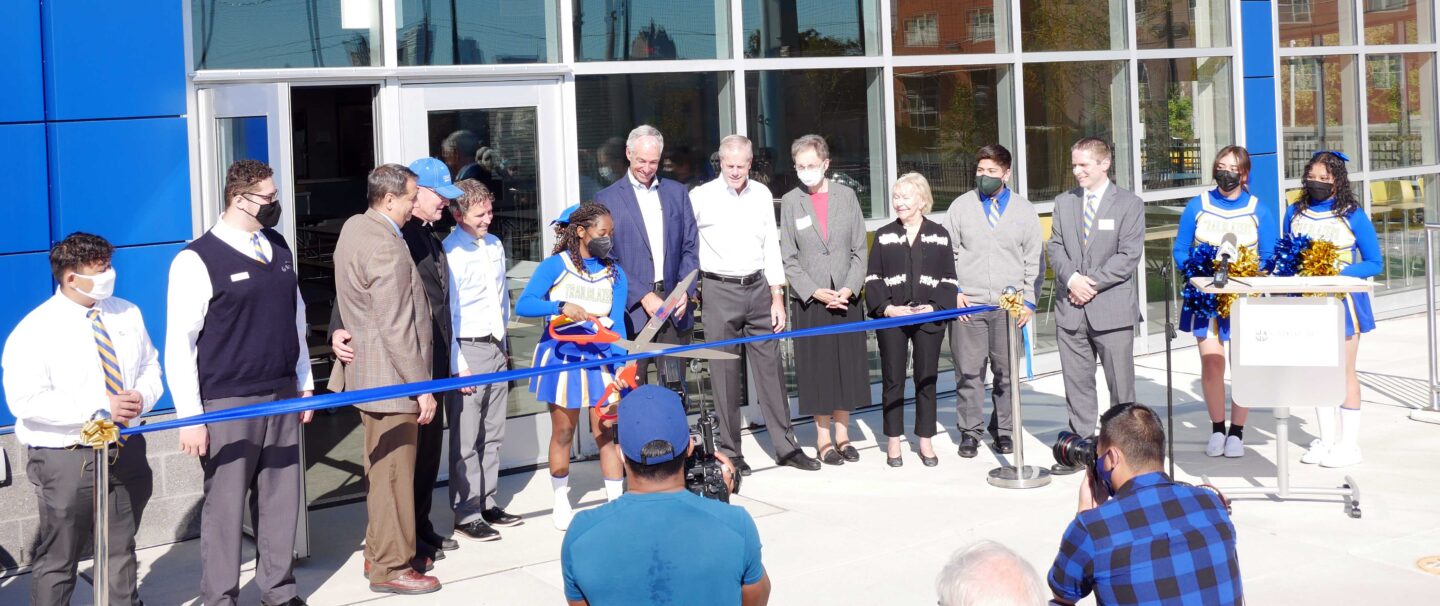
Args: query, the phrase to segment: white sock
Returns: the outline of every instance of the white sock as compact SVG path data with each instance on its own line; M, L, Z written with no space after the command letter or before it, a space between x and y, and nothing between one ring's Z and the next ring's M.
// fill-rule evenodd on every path
M560 477L552 476L550 477L552 484L552 489L557 492L568 488L568 475Z
M552 486L554 493L554 501L552 513L552 517L555 527L560 530L566 530L572 516L572 511L568 496L568 475L563 477L551 476Z
M618 499L624 492L624 479L612 479L606 478L604 482L607 500L612 502Z

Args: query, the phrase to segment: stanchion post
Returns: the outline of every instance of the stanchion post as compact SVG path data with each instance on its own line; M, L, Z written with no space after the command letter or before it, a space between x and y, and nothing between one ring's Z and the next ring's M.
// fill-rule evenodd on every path
M91 578L94 596L93 604L100 606L109 604L108 531L109 527L109 457L112 438L108 434L113 434L115 428L107 411L101 410L94 415L90 423L98 427L102 435L87 439L93 450L93 484L92 489L93 515L92 519L93 535L93 565ZM94 436L96 429L92 428L85 434Z
M999 306L1008 313L1006 323L1009 349L1010 367L1009 378L1010 400L1012 409L1013 465L998 467L990 471L987 479L990 484L998 487L1016 489L1041 487L1050 484L1050 471L1037 467L1025 465L1023 449L1024 436L1019 375L1020 328L1017 324L1024 303L1015 287L1006 287Z
M1427 222L1424 231L1426 261L1425 290L1427 333L1428 388L1426 401L1420 409L1411 411L1410 418L1417 421L1436 424L1440 424L1440 341L1440 332L1437 332L1437 310L1436 292L1435 235L1440 229L1440 225L1432 224Z

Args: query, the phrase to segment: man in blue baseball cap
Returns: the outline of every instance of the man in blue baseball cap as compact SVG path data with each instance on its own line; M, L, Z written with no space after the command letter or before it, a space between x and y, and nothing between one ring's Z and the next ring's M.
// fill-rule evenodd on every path
M566 597L570 605L592 605L658 603L762 605L768 603L771 584L761 562L761 546L756 525L744 509L718 501L705 499L686 490L684 472L686 459L693 448L684 405L676 393L655 385L643 385L620 400L617 430L629 484L624 496L597 508L581 512L572 520L562 546L562 566Z

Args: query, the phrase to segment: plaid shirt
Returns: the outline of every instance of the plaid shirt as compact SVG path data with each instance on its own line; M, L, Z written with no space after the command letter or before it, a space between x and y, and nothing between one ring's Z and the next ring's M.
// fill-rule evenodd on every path
M1049 576L1049 585L1058 597L1075 602L1094 591L1099 605L1160 604L1228 605L1244 603L1233 525L1218 496L1203 489L1175 483L1160 471L1134 477L1112 499L1091 510L1081 512L1068 527Z

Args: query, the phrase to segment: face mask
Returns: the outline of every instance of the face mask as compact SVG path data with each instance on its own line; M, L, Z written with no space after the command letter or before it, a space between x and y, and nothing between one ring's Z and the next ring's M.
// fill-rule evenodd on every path
M114 268L110 268L99 274L86 276L79 274L72 274L78 277L86 278L92 280L92 289L88 292L80 289L76 285L75 290L81 294L96 301L100 301L110 298L113 294L116 275Z
M609 181L614 179L614 173L612 168L608 166L601 166L598 170L599 176L603 179Z
M987 197L995 195L1004 185L1004 181L999 178L987 175L979 175L977 178L977 187L980 193Z
M1332 184L1311 180L1307 180L1304 184L1305 190L1311 202L1320 202L1332 198L1334 188Z
M1112 474L1113 470L1107 470L1105 466L1106 459L1110 458L1108 452L1096 460L1096 469L1097 475L1109 496L1115 496L1115 490L1112 483Z
M812 170L797 171L797 175L800 181L807 187L813 187L819 184L824 178L824 171L819 169Z
M587 251L595 258L600 259L607 258L613 249L613 242L609 236L594 238L587 243Z
M265 228L273 228L277 225L281 215L281 206L277 201L269 204L259 205L259 209L252 216Z
M1215 171L1214 176L1215 181L1221 191L1234 191L1240 184L1240 177L1238 173L1230 171Z

